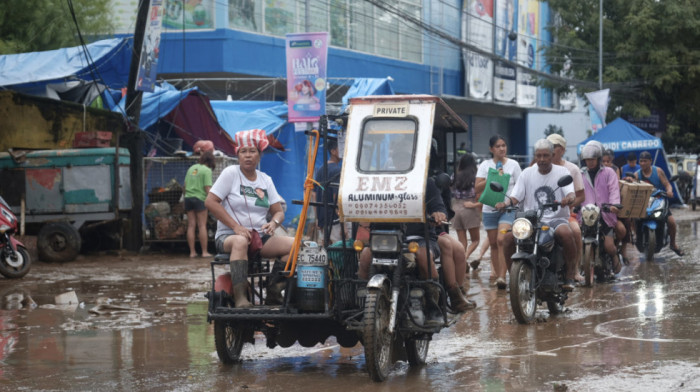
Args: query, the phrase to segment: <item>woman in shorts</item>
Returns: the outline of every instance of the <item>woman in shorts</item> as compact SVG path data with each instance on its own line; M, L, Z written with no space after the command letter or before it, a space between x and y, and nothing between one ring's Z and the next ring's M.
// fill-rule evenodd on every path
M494 207L484 204L482 208L482 219L491 248L491 259L492 267L491 278L500 289L506 289L506 273L508 268L502 251L505 239L505 233L510 230L515 216L514 212L497 211ZM519 164L514 160L507 158L507 145L505 139L498 134L489 139L489 149L492 155L491 159L484 160L479 166L476 176L475 186L477 197L488 187L486 180L490 168L497 169L501 175L506 174L510 175L507 192L506 194L510 194L521 171Z

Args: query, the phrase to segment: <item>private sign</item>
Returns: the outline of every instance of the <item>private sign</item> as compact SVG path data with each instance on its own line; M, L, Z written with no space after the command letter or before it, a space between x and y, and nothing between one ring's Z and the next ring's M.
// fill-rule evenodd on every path
M374 105L374 116L389 117L404 117L408 115L408 103L403 104L390 104Z

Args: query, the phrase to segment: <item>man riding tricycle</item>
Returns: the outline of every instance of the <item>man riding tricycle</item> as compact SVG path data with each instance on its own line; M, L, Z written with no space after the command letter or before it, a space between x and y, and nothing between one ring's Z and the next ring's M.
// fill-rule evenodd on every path
M303 209L292 247L284 262L249 256L247 263L247 301L234 298L230 274L216 275L215 270L233 262L228 254L219 254L212 263L212 289L207 294L209 300L208 321L214 323L217 352L223 363L239 361L244 342L254 343L253 333L259 331L265 335L268 347L288 346L297 341L306 348L322 342L333 335L341 346L352 347L359 341L363 344L368 371L373 380L382 381L387 377L395 360L407 360L412 365L425 364L431 336L454 322L454 295L446 291L445 279L455 279L439 262L440 250L436 243L434 226L445 223L446 211L434 181L428 175L428 165L433 137L445 141L448 132L466 132L466 124L439 98L428 96L382 96L352 99L346 124L344 158L339 184L323 184L338 187L337 203L326 208L337 208L340 222L353 222L353 235L360 223L369 223L370 233L368 243L343 241L325 247L303 239L306 212L309 205L319 205L309 200L319 136L326 140L335 136L327 129L326 116L322 117L320 132L310 131L313 146L310 153ZM265 299L280 292L279 304ZM236 211L238 216L247 217L244 211Z

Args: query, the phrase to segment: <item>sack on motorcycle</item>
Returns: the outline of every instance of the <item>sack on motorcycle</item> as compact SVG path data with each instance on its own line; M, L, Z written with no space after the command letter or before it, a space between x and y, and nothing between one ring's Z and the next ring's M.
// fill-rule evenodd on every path
M494 207L498 203L503 201L508 190L510 174L505 173L501 175L499 171L493 168L489 168L488 174L486 178L486 186L478 201L489 206ZM503 193L498 193L491 190L489 184L493 181L497 182L502 185L504 190Z
M621 218L641 218L646 217L646 210L648 206L648 202L654 187L653 185L643 182L639 183L631 183L623 180L619 181L620 187L620 202L624 207L616 214Z

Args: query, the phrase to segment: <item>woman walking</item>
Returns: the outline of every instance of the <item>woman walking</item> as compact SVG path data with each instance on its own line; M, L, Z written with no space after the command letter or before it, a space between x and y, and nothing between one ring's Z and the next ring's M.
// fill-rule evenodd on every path
M477 248L480 241L480 236L479 229L481 224L482 214L482 204L476 200L475 184L477 169L475 157L472 153L466 153L460 158L453 181L451 205L455 215L453 219L453 227L457 233L458 239L466 251L466 260ZM475 259L469 264L473 270L477 269L480 263L480 259ZM467 230L471 241L468 245L467 239Z
M206 197L212 185L212 171L215 167L215 159L212 151L206 151L201 154L197 164L192 165L188 170L185 177L185 208L188 223L186 235L191 258L197 257L197 253L195 247L195 231L198 230L198 237L202 253L202 257L211 257L212 255L208 253L208 233L206 225L208 216L208 212L205 203Z
M507 287L505 278L508 268L503 253L503 249L506 239L505 235L511 228L516 213L500 211L485 203L482 210L483 216L483 222L491 248L492 278L496 278L496 284L500 290ZM476 176L475 187L477 196L482 194L486 188L489 169L497 170L499 175L510 175L507 190L507 195L512 190L522 170L517 162L506 157L507 153L507 145L505 139L498 134L489 139L489 148L493 158L484 160L479 166Z

